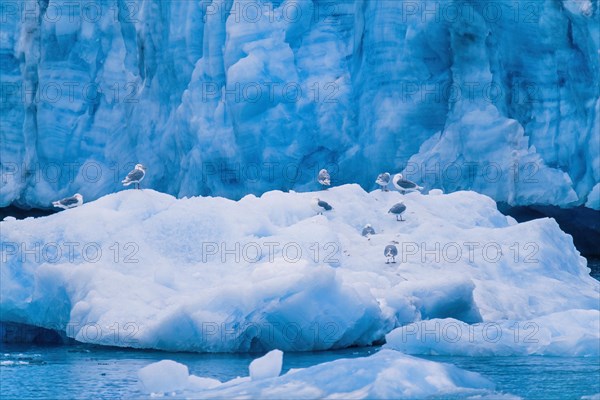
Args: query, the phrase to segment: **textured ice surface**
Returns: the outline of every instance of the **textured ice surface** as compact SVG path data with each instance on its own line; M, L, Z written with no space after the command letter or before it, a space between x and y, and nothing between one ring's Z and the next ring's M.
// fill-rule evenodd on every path
M366 358L342 359L317 365L307 368L291 370L281 376L256 381L245 378L239 378L217 385L211 380L212 387L191 386L196 379L207 379L189 375L189 385L179 379L178 391L185 396L207 398L233 398L237 397L269 399L293 398L298 399L345 398L359 399L368 398L386 399L417 398L427 398L440 395L461 397L493 394L494 384L477 373L466 371L451 365L428 361L413 357L391 350L383 350ZM173 390L173 385L165 385L165 389L161 390L152 381L145 392L167 392ZM162 361L141 370L156 369L157 364L166 362ZM179 369L188 368L180 364Z
M150 167L144 185L176 196L219 195L233 198L274 189L317 189L316 174L324 166L331 171L333 184L357 182L369 190L378 172L404 170L406 176L429 189L476 190L511 204L599 205L587 195L600 182L599 2L568 0L512 1L382 1L348 0L329 2L310 0L263 1L239 0L176 1L120 0L73 2L54 0L7 2L0 26L0 76L2 83L0 154L2 166L1 206L12 203L49 208L51 201L78 192L89 200L120 189L120 181L138 161Z
M264 356L251 362L249 369L250 376L252 380L257 380L277 377L281 372L282 367L283 353L279 350L272 350Z
M99 344L173 350L241 352L280 349L284 351L320 350L381 342L392 329L420 320L452 318L470 324L502 321L534 321L540 325L540 341L555 329L565 340L565 346L552 345L565 354L578 353L579 338L597 337L597 323L577 315L597 316L600 284L590 276L585 261L553 219L541 219L519 224L499 212L493 199L470 191L431 196L414 193L404 196L397 192L365 192L357 185L345 185L316 193L335 207L326 215L317 215L309 204L315 193L267 192L259 198L249 195L238 201L208 197L180 199L150 190L126 190L44 218L1 221L0 315L4 321L56 329L80 341ZM385 264L383 248L393 240L400 251L396 264ZM406 205L405 222L398 222L387 210L401 199ZM360 233L368 222L378 233L366 238ZM559 319L569 318L569 327L559 330Z
M566 312L559 312L526 321L502 320L496 322L471 325L452 319L435 319L417 322L395 330L386 336L386 347L394 349L410 354L481 356L543 355L556 356L600 356L600 312L596 310L571 310Z
M170 360L163 360L149 365L141 369L138 373L139 380L143 390L150 392L170 392L175 391L187 386L189 378L189 372L187 366L181 364Z

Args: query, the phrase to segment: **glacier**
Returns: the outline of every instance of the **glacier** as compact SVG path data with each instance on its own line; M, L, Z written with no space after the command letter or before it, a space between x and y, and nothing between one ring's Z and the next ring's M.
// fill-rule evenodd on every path
M555 221L548 218L521 223L499 212L493 198L469 191L432 195L364 190L355 183L317 192L268 192L259 197L248 195L238 201L217 197L178 198L149 189L121 191L47 217L0 221L2 267L0 271L0 333L18 339L20 325L28 338L36 328L50 329L59 336L99 345L179 351L218 352L310 351L383 344L414 354L442 352L461 353L465 348L486 354L598 355L598 336L600 283L589 275L587 263ZM334 207L323 215L316 215L309 202L316 194ZM384 247L394 240L400 252L395 264L385 264ZM399 222L387 210L398 201L406 203L405 222ZM377 233L367 238L360 233L368 222ZM457 328L463 330L462 340L455 341ZM415 332L414 323L428 330Z
M89 201L120 189L120 181L138 161L149 167L145 186L179 197L209 195L239 199L248 193L259 195L273 189L305 191L317 189L316 174L322 167L330 170L334 185L357 182L368 191L380 171L400 172L429 189L440 188L447 192L472 189L512 205L551 204L565 207L583 205L597 209L600 174L600 87L599 83L600 7L597 0L479 1L255 0L203 0L195 1L119 0L96 1L28 0L2 2L0 32L0 160L1 168L0 205L48 208L51 201L79 192Z

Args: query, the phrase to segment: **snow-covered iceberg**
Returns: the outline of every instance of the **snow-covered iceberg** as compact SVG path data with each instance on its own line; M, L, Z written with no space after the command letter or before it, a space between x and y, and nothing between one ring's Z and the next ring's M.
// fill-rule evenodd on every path
M3 322L54 329L82 342L131 347L214 352L264 351L277 348L286 351L318 350L381 343L391 330L422 320L452 318L470 325L504 320L537 322L540 326L540 341L556 326L555 315L570 318L571 330L560 330L571 346L552 346L568 355L578 353L579 342L568 335L597 337L596 325L589 319L597 315L600 284L589 276L586 260L577 253L570 236L562 232L553 219L542 219L519 224L499 212L493 199L470 191L436 196L375 191L368 194L357 185L346 185L315 193L267 192L259 198L249 195L238 201L208 197L179 199L151 190L126 190L48 217L1 221L0 315ZM317 216L310 203L315 194L332 205L333 210ZM385 264L384 247L394 240L399 251L395 264ZM398 222L388 209L401 200L406 204L405 222ZM377 233L366 238L360 233L368 222Z
M395 349L410 354L480 356L499 356L532 355L559 356L565 355L578 356L600 356L600 310L572 310L571 311L554 313L526 321L503 320L472 325L453 319L436 319L421 321L396 329L387 335L385 347Z
M406 175L429 188L442 187L447 191L476 190L511 204L585 204L598 209L597 195L590 199L589 194L600 183L600 95L599 86L600 12L597 1L580 0L497 1L427 0L418 1L216 0L188 1L110 0L78 2L25 0L6 3L0 26L1 164L0 207L14 202L24 206L49 207L51 201L79 191L88 200L116 191L125 175L138 161L149 167L146 185L177 196L214 195L236 198L275 189L315 190L317 170L329 167L335 184L357 182L369 190L378 172L405 170Z
M167 360L149 365L140 371L140 384L144 392L158 394L174 392L192 398L249 398L272 399L290 398L299 399L314 399L333 398L356 399L373 398L380 399L429 398L439 396L446 398L462 398L472 396L493 395L495 385L487 379L476 373L463 370L452 365L433 362L409 356L393 350L382 350L368 357L352 359L342 359L317 365L307 368L291 370L282 376L259 380L251 380L247 377L221 383L213 379L188 375L186 366ZM173 376L173 379L165 380L164 376Z

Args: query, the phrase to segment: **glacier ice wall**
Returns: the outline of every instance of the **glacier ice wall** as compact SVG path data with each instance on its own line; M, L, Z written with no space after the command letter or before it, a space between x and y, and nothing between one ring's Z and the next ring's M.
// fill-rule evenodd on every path
M52 199L79 191L88 200L121 189L120 180L138 161L150 166L145 185L179 196L220 195L235 198L272 189L316 189L316 172L323 167L331 171L334 184L357 182L368 189L379 171L400 171L429 188L438 187L451 191L471 188L512 204L598 205L587 197L600 180L600 101L599 90L600 6L598 0L481 1L325 0L204 0L198 1L112 0L103 1L9 0L1 2L0 46L1 176L0 205L47 207Z

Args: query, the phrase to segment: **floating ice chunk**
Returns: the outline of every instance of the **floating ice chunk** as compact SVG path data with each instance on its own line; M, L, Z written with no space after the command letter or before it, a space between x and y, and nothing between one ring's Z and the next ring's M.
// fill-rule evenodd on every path
M190 375L188 381L188 385L187 387L189 390L196 391L214 388L222 384L219 380L210 378L194 376L195 375Z
M387 335L385 347L401 351L408 354L427 354L461 356L502 356L525 355L578 356L600 356L600 310L572 310L552 314L526 321L505 320L494 322L487 322L470 325L455 319L435 319L417 322L396 329Z
M423 319L452 318L469 324L502 320L525 321L562 311L597 308L600 283L594 280L572 241L552 218L519 223L501 214L492 198L472 192L460 192L437 196L375 192L367 193L357 185L342 185L327 190L328 201L338 206L330 218L316 218L307 205L314 193L269 192L260 197L248 196L238 202L220 198L196 197L182 200L150 189L120 191L68 211L41 218L2 222L2 253L0 313L3 319L36 328L18 333L27 341L42 327L83 342L104 345L181 351L224 352L312 351L374 344L395 328ZM382 249L391 241L398 241L397 268L381 268ZM409 217L403 225L386 216L390 205L404 200ZM377 234L366 240L356 232L369 221L377 221ZM0 326L0 335L11 333ZM119 335L108 333L117 326Z
M29 362L25 361L24 361L4 360L2 361L0 361L0 366L8 366L25 365L29 365Z
M189 381L189 374L188 367L184 365L171 360L164 360L151 364L141 369L138 373L138 377L143 391L147 393L160 393L180 391L188 387Z
M352 398L356 399L369 398L385 399L420 398L450 394L461 397L493 394L494 384L477 373L466 371L454 366L420 359L391 350L382 350L370 356L351 359L341 359L316 365L308 368L291 370L284 375L272 379L250 380L238 378L208 390L199 391L200 398L234 398L242 396L246 398L276 399L287 398L304 399L327 398Z
M283 356L283 352L279 350L272 350L264 356L252 361L249 367L250 376L253 381L256 380L271 378L276 377L281 373Z

